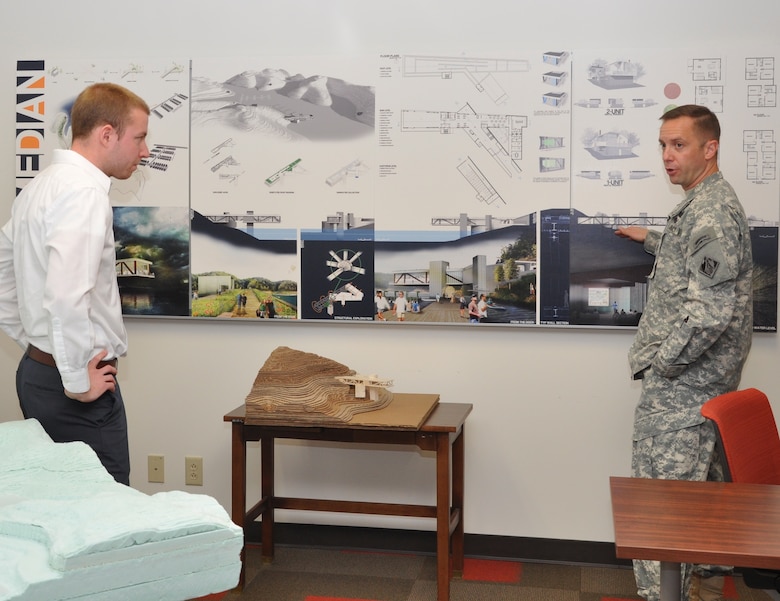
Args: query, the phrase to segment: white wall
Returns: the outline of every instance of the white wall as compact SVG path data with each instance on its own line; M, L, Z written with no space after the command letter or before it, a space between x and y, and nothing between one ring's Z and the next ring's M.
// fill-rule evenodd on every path
M470 533L599 541L613 540L607 477L628 474L632 415L640 387L629 380L625 355L634 332L626 330L464 327L399 324L242 323L155 319L127 319L132 349L120 365L120 380L128 409L134 486L149 493L183 487L184 455L204 456L205 486L185 490L210 494L230 508L230 427L221 416L242 403L263 360L280 344L323 355L355 368L393 378L397 392L436 392L446 401L475 403L467 424L465 528ZM780 5L774 0L748 0L726 8L697 0L687 2L622 0L494 2L396 0L390 3L306 0L294 4L230 0L218 4L183 1L118 3L78 0L62 3L46 0L36 3L3 3L0 7L0 90L0 140L0 189L7 190L0 208L0 223L7 219L13 194L13 92L16 58L81 57L137 58L166 56L221 57L252 55L507 51L517 48L675 48L775 44ZM427 454L389 447L356 450L338 445L285 443L277 455L278 493L405 502L433 501L433 462ZM742 384L766 390L780 413L780 386L775 375L780 351L777 335L756 335ZM20 418L12 379L21 350L3 336L0 348L0 421ZM427 521L357 516L302 514L278 517L298 521L431 528ZM166 484L146 483L146 455L153 453L166 455ZM674 198L659 199L659 211L673 207Z

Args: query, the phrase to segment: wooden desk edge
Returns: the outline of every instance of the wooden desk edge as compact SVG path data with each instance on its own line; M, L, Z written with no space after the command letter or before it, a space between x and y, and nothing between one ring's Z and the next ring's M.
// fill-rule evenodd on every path
M663 547L623 540L632 538L619 526L619 522L625 521L625 515L616 513L615 494L619 487L637 480L649 480L628 477L610 476L610 496L611 496L616 557L624 559L640 559L679 563L694 563L751 567L775 570L780 569L780 558L773 556L760 556L741 550L720 549L716 550L704 550L683 545ZM697 487L707 487L719 489L735 486L742 488L760 488L774 485L750 484L736 484L728 482L710 482L662 480L664 486L676 487L676 483L686 487L692 484Z

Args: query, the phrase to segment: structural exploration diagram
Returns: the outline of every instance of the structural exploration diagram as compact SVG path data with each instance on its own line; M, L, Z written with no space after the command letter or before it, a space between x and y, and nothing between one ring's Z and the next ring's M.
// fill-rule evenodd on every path
M326 261L326 265L334 270L331 273L327 278L330 282L336 279L340 281L352 279L350 274L358 274L363 275L367 272L361 265L359 261L362 251L353 252L347 249L341 249L339 255L332 250L328 252L333 259Z
M359 157L326 178L326 183L330 186L335 186L340 183L346 182L352 179L358 178L367 172L368 168Z
M284 176L289 173L291 173L298 167L302 160L303 159L298 158L288 164L282 168L278 170L268 177L265 180L266 185L271 186L275 184Z

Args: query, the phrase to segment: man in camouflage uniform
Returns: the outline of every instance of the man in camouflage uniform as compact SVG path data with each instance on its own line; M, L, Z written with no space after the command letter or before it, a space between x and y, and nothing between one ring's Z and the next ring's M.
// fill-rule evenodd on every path
M616 230L617 235L642 243L646 251L656 257L649 279L649 296L628 358L634 379L642 379L642 391L635 414L632 463L633 477L687 480L723 480L723 470L715 450L715 429L700 414L701 405L712 397L737 389L751 343L752 327L752 257L750 235L744 211L732 187L725 181L717 163L720 129L716 116L704 107L686 104L663 114L659 139L665 168L672 184L680 185L686 193L684 200L670 213L663 233L633 226ZM723 572L729 568L713 566L683 566L683 598L702 601L722 598ZM634 569L639 595L650 601L660 600L660 563L635 560Z

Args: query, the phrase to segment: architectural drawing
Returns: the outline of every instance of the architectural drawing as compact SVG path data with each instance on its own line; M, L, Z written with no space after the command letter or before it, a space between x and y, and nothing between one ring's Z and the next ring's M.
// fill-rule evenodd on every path
M563 171L566 167L566 159L562 157L539 157L539 173L546 173L554 171Z
M459 165L457 168L460 173L473 188L479 201L489 205L499 201L506 205L505 201L469 157Z
M121 74L121 78L123 79L131 75L135 75L143 73L144 69L143 65L137 64L131 64L125 68Z
M520 115L478 114L468 103L457 112L449 112L412 110L403 110L401 118L401 132L424 132L448 135L457 132L464 132L476 146L484 150L502 167L509 177L521 172L520 162L523 154L523 130L528 124L528 117Z
M745 61L745 80L750 82L747 87L747 105L750 108L767 107L777 107L777 87L775 83L775 61L774 57L748 57Z
M154 253L136 253L137 241L150 250L165 234L171 213L186 234L166 243L177 262L173 314L205 315L199 308L234 301L236 288L292 308L287 319L374 320L373 291L382 290L391 298L401 291L420 306L411 321L459 322L458 298L476 291L492 297L491 322L596 325L601 317L592 307L641 309L646 252L615 243L614 228L628 222L661 228L662 216L678 201L664 171L658 144L658 119L666 108L689 103L705 104L719 115L724 133L718 161L750 215L760 292L755 295L760 329L776 330L778 206L776 58L763 48L741 54L710 48L682 51L622 48L618 50L526 49L512 57L383 54L376 56L305 56L178 59L17 61L16 117L16 181L18 190L50 159L52 149L69 146L69 108L80 89L94 81L116 81L141 95L151 105L149 155L130 179L111 183L117 239L123 240L121 274L125 283L138 276L158 287L168 271ZM168 312L161 294L152 304L134 293L125 310ZM129 225L159 210L153 237ZM631 254L631 274L615 263ZM218 286L207 285L213 273L224 279Z
M217 162L213 164L210 168L212 172L216 172L226 167L239 166L240 164L231 154L226 157L222 158Z
M347 137L365 136L373 134L375 93L371 86L352 83L340 78L319 74L305 76L299 73L292 73L282 68L269 67L258 69L239 70L225 80L218 81L199 75L193 76L192 111L194 125L204 125L214 121L240 131L252 131L262 135L289 140L320 139L343 139Z
M328 281L333 281L334 279L347 280L354 278L353 274L365 275L366 271L361 265L359 261L362 251L358 251L354 252L347 249L341 249L341 257L335 252L331 250L329 253L332 259L326 260L326 265L333 270L327 277Z
M150 107L151 116L152 115L160 119L164 118L166 115L176 111L186 106L187 96L177 92L159 104Z
M708 108L715 113L722 113L724 108L724 87L721 83L723 79L723 61L719 58L696 58L689 61L689 71L691 78L695 85L695 102Z
M160 77L163 79L166 79L172 76L176 75L180 75L185 73L185 69L188 69L189 65L185 67L185 63L174 62L166 69L162 73Z
M566 51L547 51L542 54L542 60L545 64L556 65L561 65L566 62L570 55L570 53Z
M340 211L333 215L327 216L325 220L321 222L321 231L324 233L334 233L339 236L343 236L348 232L354 231L359 232L359 235L365 237L373 233L369 230L373 230L375 219L372 217L362 217L358 220L353 213Z
M721 81L722 77L722 62L720 58L695 58L690 61L689 68L693 82L712 82Z
M530 70L530 62L522 59L494 59L405 55L402 64L404 77L437 77L443 79L450 79L456 75L461 74L468 78L479 93L484 93L496 104L504 104L507 100L507 94L494 75L498 73L524 73Z
M367 171L367 167L359 157L325 179L326 183L330 186L334 186L339 183L352 178L356 178Z
M542 100L543 104L548 105L554 107L559 107L564 105L568 96L568 94L564 92L547 92L542 96Z
M638 145L639 141L637 137L634 133L625 131L610 131L602 133L588 130L583 137L583 142L587 151L595 158L599 160L612 159L623 159L635 157L634 148Z
M302 159L298 158L290 163L284 167L278 170L266 179L265 180L266 185L270 186L275 184L278 181L285 175L294 171L295 169L300 163Z
M458 228L460 238L494 230L500 227L504 227L510 225L529 225L532 223L531 216L527 215L514 218L498 218L491 215L487 215L483 218L472 217L465 213L463 213L456 217L436 216L431 218L431 225L435 227L454 227Z
M140 164L147 167L161 171L167 171L168 167L175 157L176 151L179 147L171 145L161 144L154 144L150 150L150 156L143 159Z
M332 316L335 311L334 304L339 303L342 307L348 302L362 301L364 297L364 293L353 285L348 283L320 297L320 299L311 303L312 308L315 313L319 314L323 311Z
M252 229L255 225L280 224L282 221L281 215L263 215L255 214L254 211L248 211L243 214L232 214L228 212L218 215L202 215L212 223L225 225L229 227L236 228L242 222L247 229Z
M696 93L695 103L706 106L714 113L722 113L724 109L724 87L719 85L700 85L695 87Z
M563 85L568 77L568 72L562 71L550 71L543 74L542 77L543 83L558 87Z
M628 60L620 60L612 62L608 62L604 60L597 60L588 67L588 80L593 84L602 88L611 90L637 87L641 85L638 80L645 74L644 67L639 63Z
M746 130L743 134L743 149L745 153L747 170L746 176L747 180L757 182L776 179L777 169L777 145L773 130Z

